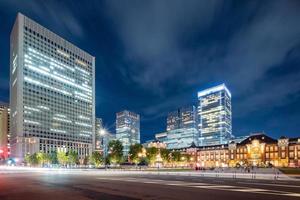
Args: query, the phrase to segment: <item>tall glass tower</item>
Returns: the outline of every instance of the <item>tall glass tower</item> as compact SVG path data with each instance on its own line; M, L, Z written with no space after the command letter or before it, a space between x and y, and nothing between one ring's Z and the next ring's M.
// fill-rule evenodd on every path
M123 151L124 155L127 155L129 151L130 145L140 143L140 115L129 111L125 110L116 114L116 139L121 141L123 146Z
M26 153L44 152L48 153L59 150L66 151L73 150L78 152L80 158L87 156L91 153L94 142L95 124L95 58L59 36L25 16L19 13L16 20L11 33L10 44L10 96L11 118L11 156L22 159Z
M195 106L189 106L185 107L182 107L175 111L169 113L167 119L167 135L165 141L166 144L168 149L171 149L186 148L190 146L194 143L196 146L198 143L199 133L197 127L197 117L196 110Z
M198 98L199 102L198 107L198 116L199 122L198 127L200 134L199 145L210 145L223 144L228 142L232 137L232 123L231 100L231 93L225 85L226 84L222 84L199 92L198 93Z

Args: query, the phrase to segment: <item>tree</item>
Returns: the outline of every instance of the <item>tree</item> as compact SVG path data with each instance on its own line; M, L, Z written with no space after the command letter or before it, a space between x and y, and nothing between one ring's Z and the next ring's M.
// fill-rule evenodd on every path
M49 160L51 164L58 164L57 152L55 151L54 151L50 153L49 156Z
M49 163L50 162L50 158L49 155L43 152L38 152L36 155L38 162L38 164L42 166Z
M110 141L108 146L109 148L109 157L108 155L110 163L115 163L113 164L120 163L122 161L123 155L123 147L122 143L118 140L114 140Z
M146 156L147 158L152 165L156 160L156 156L157 156L159 152L157 148L155 147L149 147L151 148L147 148L146 153L147 151Z
M137 164L141 161L142 156L143 146L140 144L134 144L130 146L129 155L130 160L134 163Z
M166 149L160 149L160 151L161 157L164 162L170 162L170 158L171 154L170 150Z
M102 164L104 163L104 158L102 154L96 151L94 151L91 156L90 159L91 163L95 165L97 167L98 167Z
M67 157L67 161L70 165L74 165L78 163L78 153L76 151L70 150L69 152L68 150Z
M25 155L24 159L26 163L26 164L31 165L32 164L31 161L31 155L29 153Z
M60 150L57 154L58 163L61 165L64 165L62 166L66 165L68 161L68 157L65 152L61 151Z
M31 166L33 166L38 165L39 161L38 163L37 154L35 153L33 154L29 155L31 154L26 154L25 159L26 163L30 165Z
M181 158L181 153L177 151L175 151L171 153L171 158L173 162L179 162Z
M89 157L87 156L85 156L83 162L84 165L88 165L89 161Z

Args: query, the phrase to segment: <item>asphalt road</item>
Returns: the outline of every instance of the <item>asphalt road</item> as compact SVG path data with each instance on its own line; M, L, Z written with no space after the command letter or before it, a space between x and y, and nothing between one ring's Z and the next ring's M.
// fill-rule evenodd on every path
M6 170L0 169L0 200L14 199L31 200L47 200L51 199L58 200L72 200L76 199L80 200L91 199L103 200L107 199L111 200L152 199L176 199L180 200L199 199L203 200L224 199L224 200L231 199L256 199L273 200L300 199L300 181L288 181L233 179L184 176L132 173L134 174L116 174L113 172L102 173L92 172L53 171L49 172L45 171L22 171Z

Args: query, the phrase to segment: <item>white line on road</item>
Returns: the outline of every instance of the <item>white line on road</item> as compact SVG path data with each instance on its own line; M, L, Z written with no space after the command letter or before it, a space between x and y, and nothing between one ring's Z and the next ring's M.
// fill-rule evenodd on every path
M300 186L298 185L289 185L279 184L275 184L261 183L246 182L238 182L236 183L243 184L247 184L251 185L249 184L256 185L261 185L270 186L274 186L287 187L300 188Z
M105 180L123 181L128 182L136 182L148 184L156 184L174 186L189 187L203 189L220 190L232 192L243 192L250 193L263 194L270 195L285 196L300 197L300 193L289 192L273 190L247 187L234 186L228 185L215 184L199 182L200 183L195 183L180 181L171 181L155 179L137 178L98 178L96 179ZM245 184L247 183L239 182L237 183L241 183ZM271 185L276 185L274 184L268 184ZM261 184L263 183L259 183L257 184ZM256 183L251 183L254 184ZM288 185L283 185L286 186Z

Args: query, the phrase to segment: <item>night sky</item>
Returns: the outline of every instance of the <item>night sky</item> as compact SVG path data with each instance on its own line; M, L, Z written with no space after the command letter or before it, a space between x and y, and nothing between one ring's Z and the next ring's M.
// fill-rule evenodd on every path
M232 94L233 122L233 134L237 136L249 134L251 132L264 131L273 138L283 135L291 137L300 136L300 1L255 1L187 0L138 0L134 1L116 0L100 1L96 0L78 1L40 0L34 1L26 0L0 0L0 101L9 102L9 37L17 12L22 13L96 57L96 116L103 118L105 127L115 133L115 113L125 109L141 114L141 137L142 141L154 138L154 134L165 130L167 113L179 107L197 103L197 91L225 82Z

